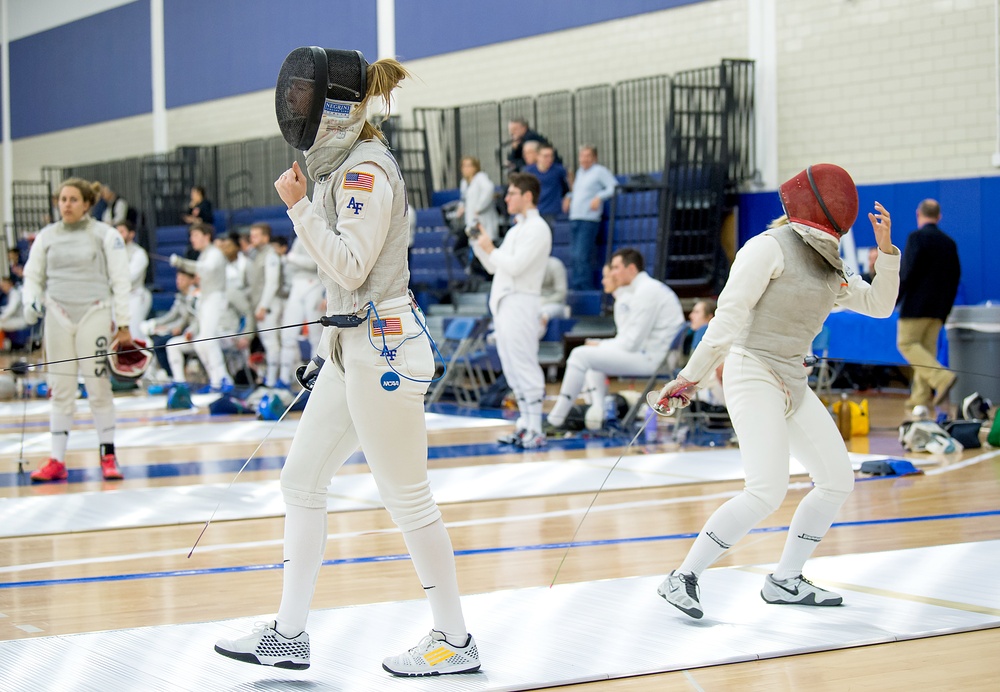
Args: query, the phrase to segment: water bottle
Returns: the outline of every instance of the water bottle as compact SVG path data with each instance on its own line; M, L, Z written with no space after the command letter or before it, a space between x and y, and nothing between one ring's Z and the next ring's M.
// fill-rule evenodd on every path
M645 416L644 437L645 445L655 445L658 441L658 425L657 420L658 416L647 406L643 406L641 414Z
M853 433L852 426L852 413L847 393L842 393L838 415L838 427L843 439L846 441L851 439Z
M617 403L615 397L612 395L607 395L604 399L604 419L606 428L612 428L616 426L618 422L617 415Z

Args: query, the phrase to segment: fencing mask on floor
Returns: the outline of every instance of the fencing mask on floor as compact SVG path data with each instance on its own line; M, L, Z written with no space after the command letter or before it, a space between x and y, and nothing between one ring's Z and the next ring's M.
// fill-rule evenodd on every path
M360 109L358 105L365 97L368 64L361 52L327 49L312 46L296 48L286 57L279 72L275 94L275 107L278 124L284 138L292 147L304 151L308 150L315 142L321 126L325 124L328 129L336 129L341 122L344 128L358 119Z

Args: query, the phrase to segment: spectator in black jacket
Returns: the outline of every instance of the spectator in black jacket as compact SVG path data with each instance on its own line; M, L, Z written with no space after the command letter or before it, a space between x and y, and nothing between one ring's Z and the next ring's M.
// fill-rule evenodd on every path
M937 226L941 216L939 202L926 198L918 207L916 213L918 229L909 235L903 252L900 273L899 305L900 313L897 337L897 345L900 352L914 368L911 390L907 405L911 407L932 405L936 406L946 402L948 393L956 378L954 373L943 368L936 356L939 333L955 301L960 278L960 266L956 243Z

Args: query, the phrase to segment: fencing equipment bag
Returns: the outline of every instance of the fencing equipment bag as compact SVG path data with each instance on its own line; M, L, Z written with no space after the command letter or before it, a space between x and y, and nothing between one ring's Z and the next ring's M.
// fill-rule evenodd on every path
M275 90L275 108L278 124L284 139L294 148L305 151L314 145L319 137L327 132L344 139L348 149L353 145L364 122L363 109L357 107L366 95L367 62L360 51L332 50L312 46L297 48L287 55L280 69Z

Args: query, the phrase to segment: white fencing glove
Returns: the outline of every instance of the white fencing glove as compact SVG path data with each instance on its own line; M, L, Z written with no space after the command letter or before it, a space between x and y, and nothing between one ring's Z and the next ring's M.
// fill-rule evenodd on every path
M23 314L25 321L28 325L35 325L44 315L44 306L34 303L24 305Z
M170 255L169 260L169 264L173 267L177 267L180 263L181 257L175 253Z
M318 376L319 372L325 361L325 360L317 355L305 364L300 366L296 369L295 376L300 385L305 389L311 392Z

